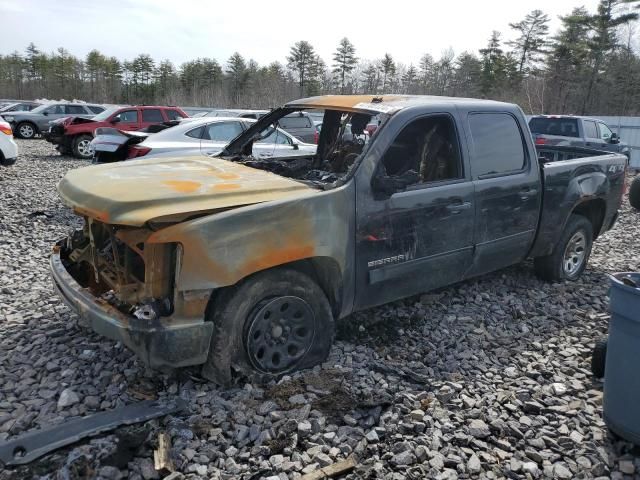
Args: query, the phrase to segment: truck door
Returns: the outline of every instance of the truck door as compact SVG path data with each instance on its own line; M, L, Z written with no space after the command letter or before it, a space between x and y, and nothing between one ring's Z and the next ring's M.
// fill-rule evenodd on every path
M375 167L371 177L357 183L356 256L356 308L377 305L459 281L469 266L472 259L474 207L473 186L463 161L455 119L447 114L433 114L411 118L404 123L396 122L397 130L390 135L390 141Z
M600 141L602 142L601 149L616 152L620 151L619 141L612 142L612 137L613 133L609 127L605 123L601 122L597 122L598 129Z
M514 115L506 112L472 112L467 115L471 156L471 171L475 192L475 204L474 253L473 264L466 277L478 275L520 262L526 257L535 237L541 198L539 172L536 160L530 157L534 148L528 148L527 135L530 143L530 135L524 124L520 124Z
M602 149L607 145L600 137L597 126L595 121L589 120L582 120L583 127L585 140L585 146L591 148Z

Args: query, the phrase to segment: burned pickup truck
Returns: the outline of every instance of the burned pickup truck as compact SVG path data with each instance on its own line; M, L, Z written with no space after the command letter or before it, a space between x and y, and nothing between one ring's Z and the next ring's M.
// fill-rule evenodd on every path
M203 365L202 375L223 385L245 376L269 378L324 361L334 339L334 323L353 312L477 276L532 258L537 275L551 281L574 280L584 271L594 239L614 225L623 193L626 164L625 155L566 147L535 148L523 112L514 104L434 96L320 96L292 102L267 114L232 141L218 157L145 159L71 170L58 185L62 200L84 219L84 227L57 243L49 263L59 295L97 332L123 342L152 367ZM271 133L284 115L316 108L325 112L316 155L271 159L252 156L253 144ZM380 123L374 135L365 141L342 135L348 124L357 137L375 115Z

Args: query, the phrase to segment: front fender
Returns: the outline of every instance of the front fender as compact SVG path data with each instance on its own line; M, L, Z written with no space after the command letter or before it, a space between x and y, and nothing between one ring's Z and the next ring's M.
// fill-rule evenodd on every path
M268 202L242 207L174 225L156 232L147 241L151 243L178 242L182 245L183 254L176 280L177 290L197 290L212 289L232 285L253 273L299 260L316 257L329 257L338 264L343 275L353 271L354 223L354 188L352 182L340 188L323 192L317 192L305 197L275 202Z

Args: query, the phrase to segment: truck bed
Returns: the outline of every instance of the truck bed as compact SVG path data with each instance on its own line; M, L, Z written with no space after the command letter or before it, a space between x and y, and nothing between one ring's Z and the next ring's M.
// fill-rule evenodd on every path
M537 147L541 167L541 177L543 189L543 204L541 210L537 236L529 257L541 256L550 254L555 246L572 211L582 203L589 202L589 207L583 214L591 217L595 237L608 230L614 223L622 198L624 187L627 158L624 154L607 152L580 147L549 146L545 145Z

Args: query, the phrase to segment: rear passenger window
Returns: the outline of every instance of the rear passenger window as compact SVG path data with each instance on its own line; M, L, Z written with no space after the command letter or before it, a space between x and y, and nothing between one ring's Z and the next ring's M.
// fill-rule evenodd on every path
M161 111L157 109L143 109L142 112L142 122L149 122L156 123L164 121Z
M382 159L385 174L396 181L398 191L417 184L457 179L463 177L455 127L451 118L444 115L434 115L413 121L402 130L387 150Z
M287 116L280 119L279 122L280 127L287 129L303 128L307 128L311 127L311 123L309 119L305 116Z
M67 105L65 108L67 114L78 115L83 115L87 113L83 107L82 106L72 105Z
M583 123L585 132L584 133L586 138L594 138L592 139L600 138L597 128L596 123L593 121L584 120Z
M473 143L474 155L471 163L471 167L474 178L478 178L487 175L508 174L522 170L525 166L526 158L522 135L514 117L506 113L474 113L469 116L469 124Z
M184 117L177 111L175 110L165 110L168 120L178 120L182 118Z
M88 106L89 110L91 110L92 113L96 114L100 113L105 110L103 107L95 106Z
M228 142L242 133L243 129L239 122L219 122L208 125L202 138L207 140L216 141Z
M189 131L185 133L186 136L199 139L201 138L204 131L204 125L200 127L196 128Z

